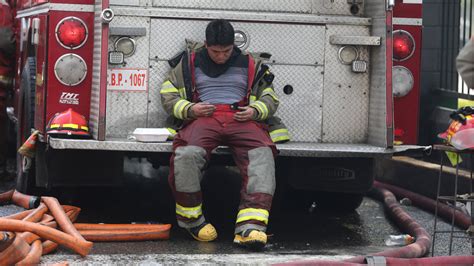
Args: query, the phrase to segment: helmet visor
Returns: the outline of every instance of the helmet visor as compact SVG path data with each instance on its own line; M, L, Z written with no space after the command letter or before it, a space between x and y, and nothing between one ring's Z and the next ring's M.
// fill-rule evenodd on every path
M471 149L474 148L474 128L469 128L457 132L453 135L450 142L452 146L459 150Z

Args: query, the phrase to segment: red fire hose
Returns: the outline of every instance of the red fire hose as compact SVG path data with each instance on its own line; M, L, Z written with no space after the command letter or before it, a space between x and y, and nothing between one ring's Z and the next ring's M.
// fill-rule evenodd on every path
M396 186L375 181L373 186L376 188L383 188L389 190L400 198L409 198L415 206L420 207L420 208L434 213L436 206L436 201L430 198L415 193ZM470 217L467 215L459 211L453 211L455 209L443 203L438 203L438 215L450 221L452 218L454 212L455 224L464 229L468 229L471 224Z
M321 260L294 262L285 263L280 265L337 265L341 266L360 265L367 265L368 260L376 259L388 265L468 265L472 266L474 263L474 256L453 256L425 258L417 258L423 256L428 252L431 245L431 238L425 229L406 213L399 204L393 193L386 189L387 185L379 182L375 182L374 187L371 191L371 196L383 202L388 214L403 231L415 236L416 242L406 246L381 252L367 256L359 256L343 261L327 261ZM416 205L420 198L429 203L423 196L412 193L408 196L407 191L397 188L396 192L404 192L407 197ZM446 213L450 214L453 212L448 210ZM370 263L374 266L374 260ZM391 186L391 189L396 187Z

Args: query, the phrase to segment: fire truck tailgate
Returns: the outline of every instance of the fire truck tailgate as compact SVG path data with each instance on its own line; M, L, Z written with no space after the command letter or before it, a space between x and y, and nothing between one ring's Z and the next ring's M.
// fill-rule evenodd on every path
M297 142L291 142L277 145L280 156L299 157L378 157L384 155L388 155L409 149L413 149L424 148L419 146L397 146L393 148L385 148L367 144L345 144L323 143ZM49 138L49 144L51 148L61 150L67 149L72 150L94 150L117 151L144 152L158 152L167 153L172 152L172 142L156 143L142 143L131 140L119 139L112 139L107 141ZM220 146L213 152L217 154L225 154L229 153L228 148L224 146Z

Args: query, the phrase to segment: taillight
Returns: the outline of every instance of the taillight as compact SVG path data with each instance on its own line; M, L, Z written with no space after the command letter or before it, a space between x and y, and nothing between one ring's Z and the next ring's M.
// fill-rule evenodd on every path
M397 61L403 61L411 57L413 54L415 50L415 43L413 37L409 32L402 30L397 30L393 32L393 59Z
M59 43L64 47L68 49L76 49L84 45L87 39L88 33L87 27L84 22L80 19L76 17L66 17L60 21L56 27L56 36Z
M402 97L406 95L413 89L414 85L414 78L410 70L405 67L401 66L394 66L392 69L393 92L393 96L398 97Z

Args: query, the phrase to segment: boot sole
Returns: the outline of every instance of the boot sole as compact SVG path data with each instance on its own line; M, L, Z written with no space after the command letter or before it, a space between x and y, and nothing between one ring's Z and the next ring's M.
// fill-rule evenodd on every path
M254 240L250 240L244 242L234 241L234 244L240 247L242 247L250 249L255 251L259 251L263 249L265 247L266 243L259 241Z

